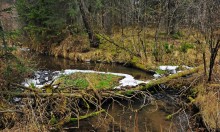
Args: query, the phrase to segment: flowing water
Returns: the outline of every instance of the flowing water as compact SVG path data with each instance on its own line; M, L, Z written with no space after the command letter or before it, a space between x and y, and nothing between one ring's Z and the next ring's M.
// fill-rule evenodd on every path
M140 97L139 99L135 99L130 102L124 100L120 100L120 103L108 101L102 106L108 111L109 116L104 113L98 116L92 117L88 119L82 120L77 123L70 123L63 128L67 131L85 132L89 131L94 132L94 131L101 132L140 132L151 131L155 132L166 131L185 131L186 123L182 125L178 125L181 121L183 122L185 117L179 121L176 120L181 116L176 116L171 120L166 119L167 116L177 111L178 107L172 101L176 102L170 98L167 98L166 94L159 93L152 96L154 99L153 103L146 104L146 106L139 110L137 110L143 103L147 99ZM57 58L46 56L42 56L38 55L35 59L38 64L38 69L41 70L59 71L68 69L91 70L129 74L135 77L135 79L145 80L153 79L153 76L143 71L136 69L132 68L128 68L120 65L114 64L86 63L88 62L82 63L77 63L73 61L61 58Z

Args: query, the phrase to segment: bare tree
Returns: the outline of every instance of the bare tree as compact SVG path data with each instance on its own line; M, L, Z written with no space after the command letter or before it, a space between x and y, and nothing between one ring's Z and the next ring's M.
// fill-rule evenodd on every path
M216 0L212 0L208 1L204 0L202 2L196 3L199 5L197 9L198 9L198 20L197 24L199 25L199 29L200 31L203 35L205 39L206 43L209 47L209 51L211 55L209 59L209 68L208 81L212 81L212 76L213 70L215 63L216 58L220 47L220 23L219 25L220 17L219 15L220 11L220 1ZM206 70L206 67L205 52L203 54L204 62L204 66Z
M91 21L90 14L84 2L84 0L77 0L78 4L82 17L84 25L85 25L86 31L88 35L90 42L90 46L94 48L100 47L99 46L99 44L100 42L98 38L95 34L92 27L92 23Z

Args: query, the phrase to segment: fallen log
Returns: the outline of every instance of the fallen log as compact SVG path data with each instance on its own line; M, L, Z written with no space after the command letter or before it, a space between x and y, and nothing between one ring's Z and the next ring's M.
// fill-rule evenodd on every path
M37 93L29 92L31 93L26 93L22 92L24 93L18 92L12 92L6 91L8 92L4 91L1 91L0 94L4 95L8 95L18 97L24 98L27 97L33 97L31 98L39 96L40 97L59 97L63 96L68 97L82 98L82 94L77 93L71 94L73 93Z
M36 89L28 87L26 87L22 85L14 83L11 83L9 84L18 88L25 89L23 90L28 90L34 92L43 92L39 89Z
M100 93L98 95L103 98L111 97L118 96L125 97L125 94L126 96L128 91L130 92L145 91L152 87L156 86L160 84L164 84L172 80L172 79L176 79L180 77L181 77L198 72L198 71L202 70L203 66L200 66L195 68L187 70L174 74L164 77L161 78L156 80L153 80L146 84L143 84L143 87L139 87L131 89L125 90L120 90L109 93L108 91L100 91ZM37 97L35 96L44 97L58 97L63 96L73 98L83 98L84 94L83 92L73 93L43 93L38 91L36 92L28 92L30 93L21 92L23 93L19 92L1 91L0 94L4 95L8 95L18 97Z
M147 90L147 89L155 86L160 84L164 84L174 79L175 79L188 75L199 72L199 71L203 69L203 66L198 66L198 67L190 69L174 74L164 77L160 78L156 80L153 80L151 81L141 88L137 88L134 90L143 90L141 91Z

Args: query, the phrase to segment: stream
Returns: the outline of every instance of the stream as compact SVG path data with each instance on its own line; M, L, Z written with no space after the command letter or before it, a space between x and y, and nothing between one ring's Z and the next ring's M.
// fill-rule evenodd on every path
M166 90L165 92L154 93L152 96L153 103L145 103L145 105L141 110L136 110L144 104L142 103L149 100L143 97L135 98L131 101L120 100L120 104L119 101L108 101L102 105L104 109L108 111L109 115L101 114L101 116L90 117L90 118L79 121L79 123L69 123L64 126L64 130L71 132L74 131L81 132L85 132L89 131L94 132L138 132L151 131L155 132L164 131L186 131L188 128L188 124L187 120L188 116L186 113L181 112L177 114L171 119L167 119L167 116L179 110L178 106L175 102L175 92L171 91L171 96L167 96ZM37 55L34 59L37 65L37 69L41 71L60 71L68 69L88 70L92 70L104 72L122 73L132 75L136 79L145 81L155 78L150 74L138 69L125 67L121 65L115 64L106 64L85 62L83 63L77 63L68 59L58 58L47 56Z

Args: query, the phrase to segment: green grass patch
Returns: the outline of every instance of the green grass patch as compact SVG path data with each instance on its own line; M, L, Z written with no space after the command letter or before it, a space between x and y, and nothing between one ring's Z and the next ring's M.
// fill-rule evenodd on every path
M109 89L114 88L114 87L119 85L119 80L123 78L123 77L118 76L109 74L105 74L91 73L82 73L78 72L70 75L64 75L58 78L54 83L55 84L59 84L59 86L60 88L71 87L82 89L90 88L101 89Z
M134 91L130 90L129 90L127 91L126 91L125 95L130 96L134 94Z
M155 72L158 74L163 75L161 74L166 74L168 72L165 70L157 69Z
M172 38L175 39L179 39L184 36L182 32L178 32L173 34L172 33Z
M194 45L190 43L182 43L180 49L181 52L186 53L188 53L186 52L190 49L193 49L194 47Z
M174 46L173 45L166 42L165 42L163 46L166 54L172 53L174 50Z

